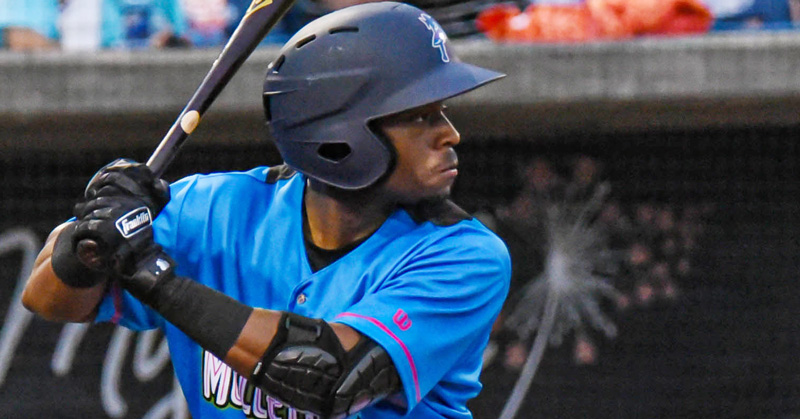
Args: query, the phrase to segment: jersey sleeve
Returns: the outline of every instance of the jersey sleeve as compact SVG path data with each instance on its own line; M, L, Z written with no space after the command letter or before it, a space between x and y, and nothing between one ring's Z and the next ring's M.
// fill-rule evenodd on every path
M144 330L153 329L162 325L164 320L159 314L137 300L126 291L116 285L112 285L99 306L95 322L112 322L133 330ZM180 242L179 235L179 225L180 215L188 193L197 179L193 176L174 183L170 186L170 201L156 218L153 223L155 241L171 256L175 258L180 250L178 246Z
M458 371L463 358L479 359L492 325L500 310L508 292L511 266L507 249L500 239L484 230L441 239L410 258L382 286L336 317L335 321L346 324L373 339L386 349L392 358L400 375L409 412L446 374L454 386L471 383L475 388L464 392L463 401L474 396L480 388L475 376L479 371L479 360L472 363L471 367Z

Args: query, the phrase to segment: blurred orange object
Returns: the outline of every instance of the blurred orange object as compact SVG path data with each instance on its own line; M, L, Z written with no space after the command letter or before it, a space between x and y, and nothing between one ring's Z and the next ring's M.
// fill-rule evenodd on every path
M592 17L588 8L582 5L533 5L526 9L526 14L530 15L533 25L538 28L538 38L544 42L561 41L586 41L603 37L603 30Z
M524 12L512 5L499 5L490 8L480 13L476 21L477 27L491 39L515 42L542 41L584 41L599 38L602 34L601 29L590 15L589 10L585 5L542 5L532 4L526 8Z
M713 23L713 16L707 7L698 0L587 0L586 4L590 11L591 15L612 33L615 30L621 30L626 33L634 35L657 34L678 34L701 33L707 32Z
M477 27L491 39L498 41L519 42L571 42L601 39L617 39L650 34L676 35L708 32L713 22L713 17L709 10L698 0L587 0L586 3L570 5L550 5L532 4L523 11L513 5L496 5L481 12L476 21Z

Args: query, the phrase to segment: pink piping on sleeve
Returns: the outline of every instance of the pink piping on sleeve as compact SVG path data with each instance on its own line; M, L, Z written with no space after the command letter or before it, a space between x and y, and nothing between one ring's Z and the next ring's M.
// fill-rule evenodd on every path
M121 288L115 284L111 290L114 306L114 313L110 320L114 324L118 324L122 316L122 307L123 301Z
M375 325L391 337L400 345L404 352L410 365L412 376L414 383L416 403L421 400L419 384L417 370L412 356L409 350L402 340L396 335L386 326L377 319L353 313L346 312L338 315L337 317L354 317L366 320Z

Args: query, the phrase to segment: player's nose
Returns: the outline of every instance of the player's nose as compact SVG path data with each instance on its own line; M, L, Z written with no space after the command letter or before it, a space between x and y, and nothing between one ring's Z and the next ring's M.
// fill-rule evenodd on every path
M453 147L460 143L460 134L447 117L442 113L440 123L436 127L437 132L436 139L436 147Z

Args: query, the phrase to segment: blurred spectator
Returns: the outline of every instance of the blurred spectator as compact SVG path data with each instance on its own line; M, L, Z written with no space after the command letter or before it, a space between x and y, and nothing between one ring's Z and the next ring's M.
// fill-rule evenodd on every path
M107 26L107 30L119 30L121 34L122 46L131 49L150 47L160 48L178 46L185 46L189 44L185 37L187 30L187 23L183 7L179 0L105 0L106 4L110 2L116 3L117 7L109 9L103 20Z
M785 29L794 27L790 3L798 4L796 0L704 0L715 17L714 30L765 29Z
M163 47L188 45L187 40L182 37L186 31L186 20L179 0L28 0L24 1L0 0L0 45L11 50L21 51L62 48L66 50L95 50L101 48L128 48Z
M59 6L57 0L0 0L0 46L16 51L31 50L54 49L58 47L58 40L59 35L56 23L59 15Z
M223 45L229 37L229 26L235 28L239 21L239 8L244 7L245 11L248 5L243 2L239 5L229 4L228 0L181 0L181 2L188 25L187 37L194 47L210 47Z

